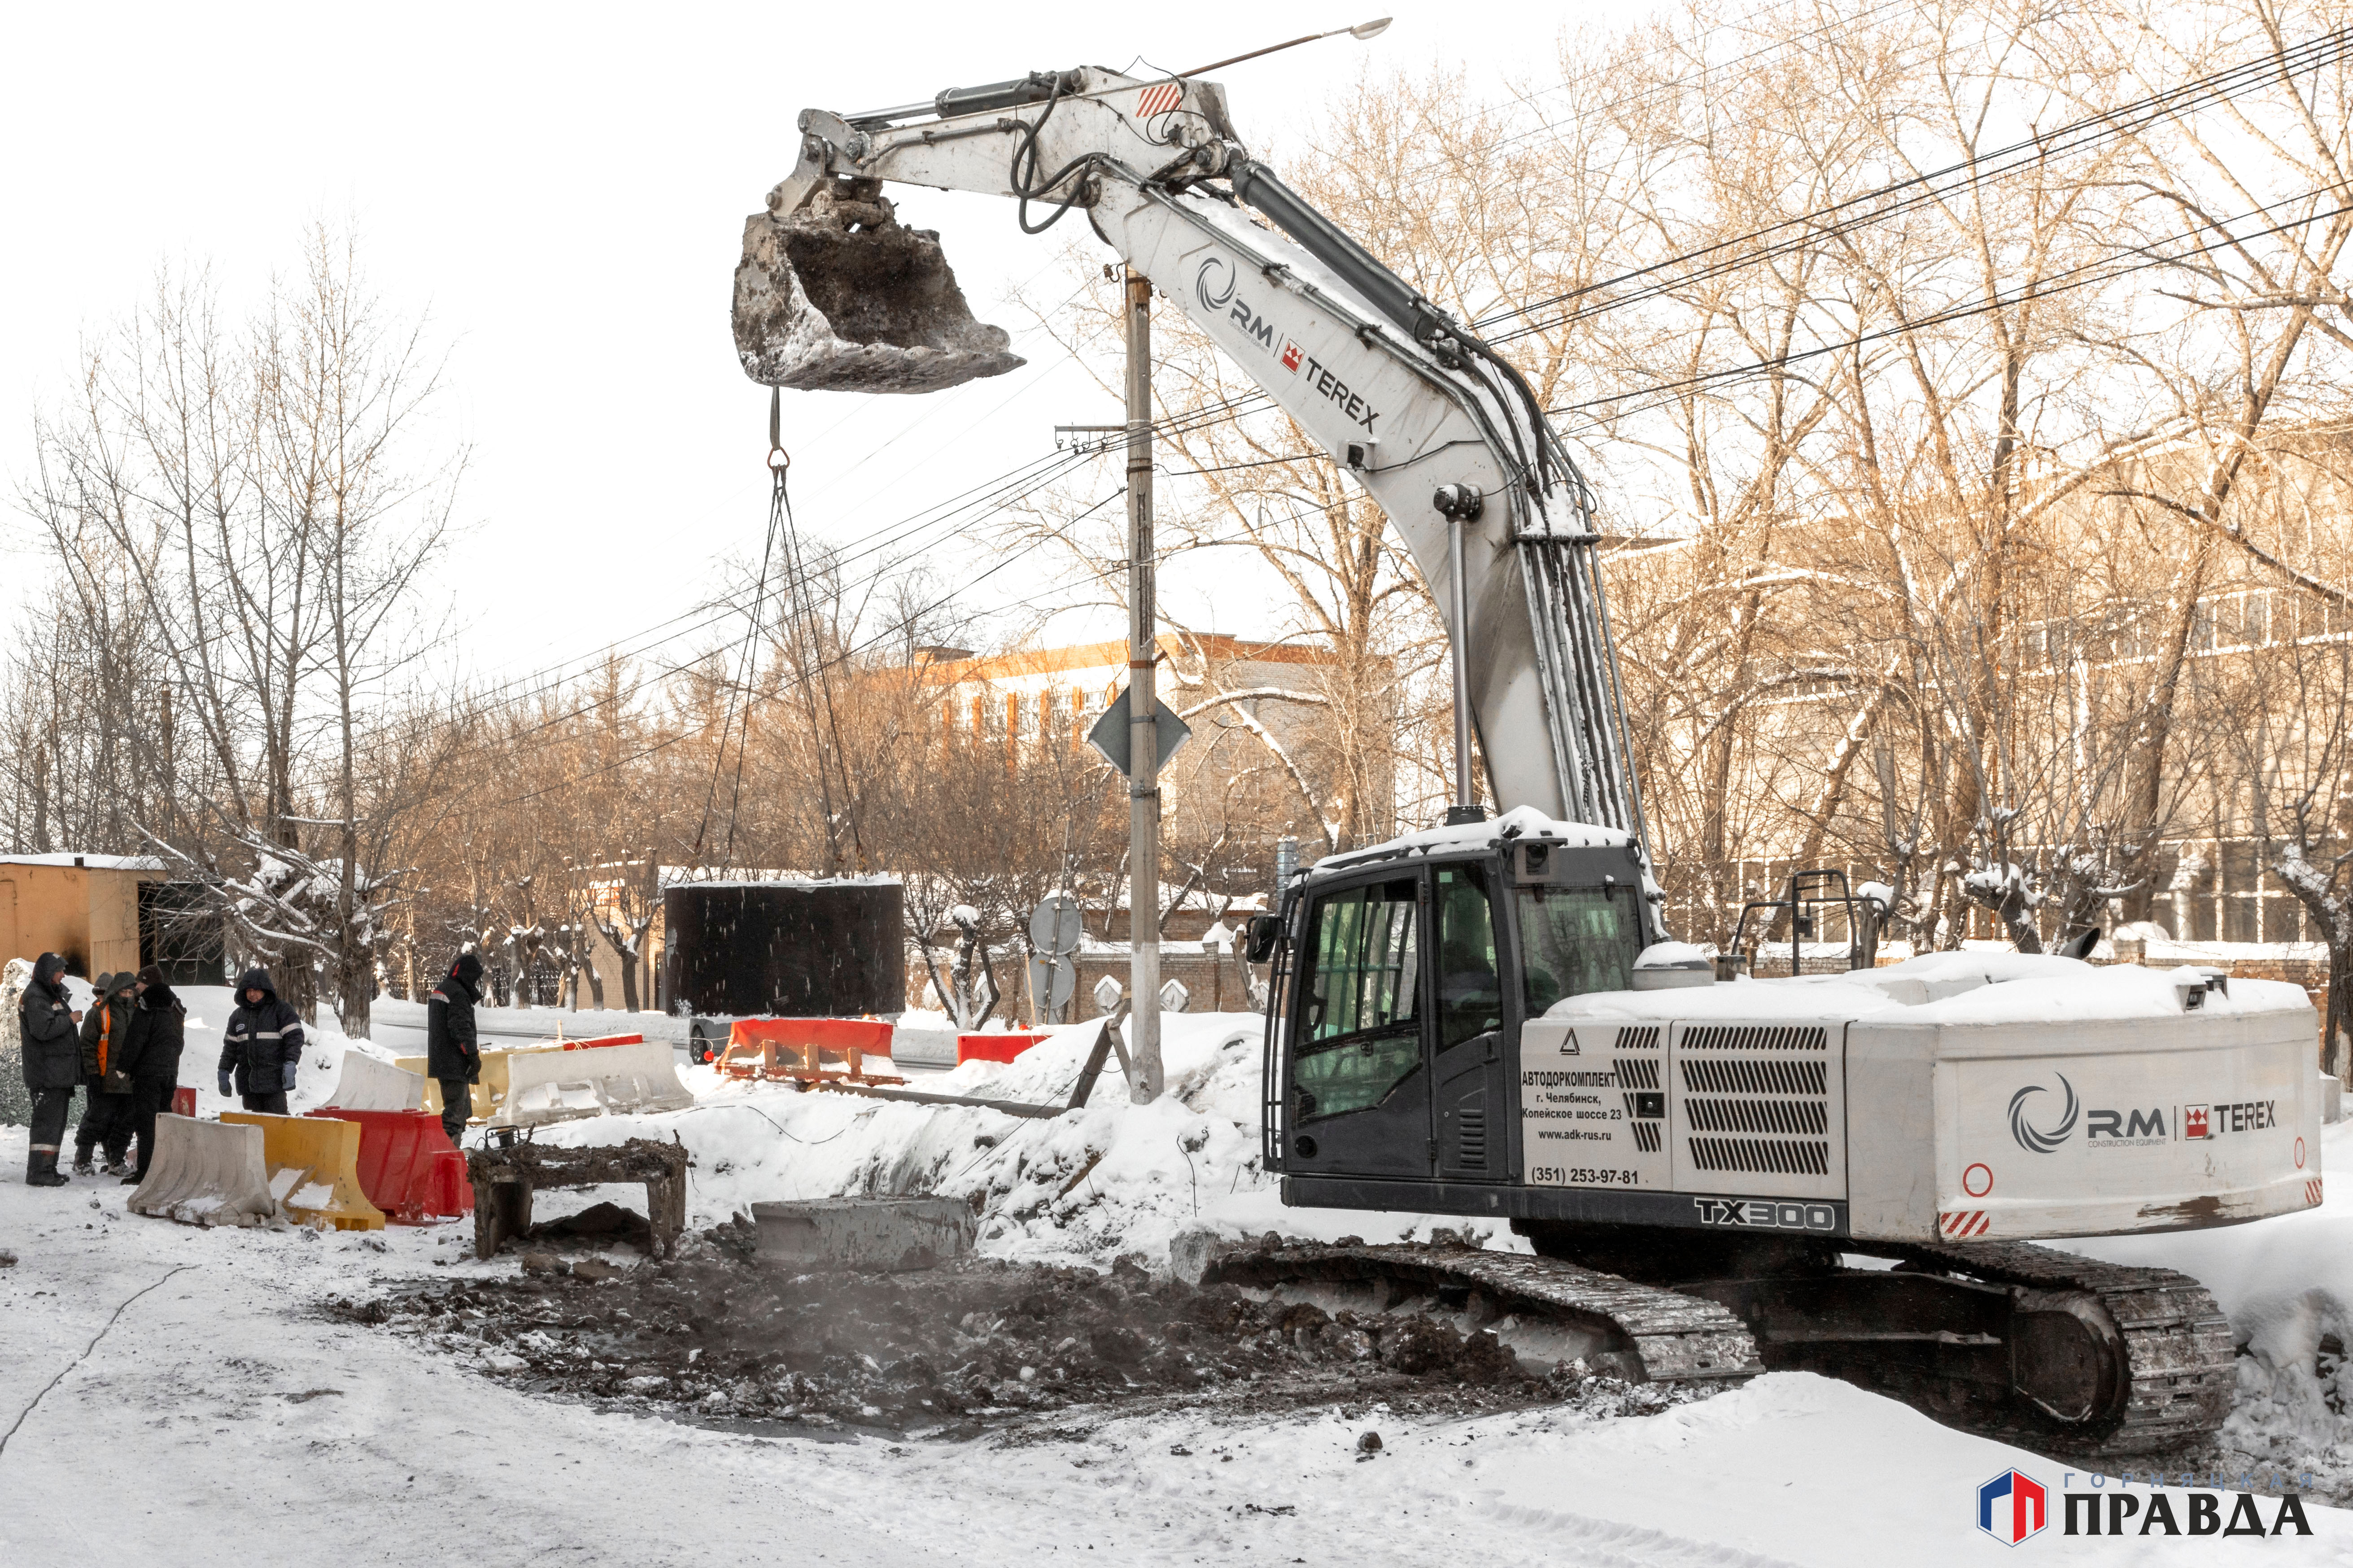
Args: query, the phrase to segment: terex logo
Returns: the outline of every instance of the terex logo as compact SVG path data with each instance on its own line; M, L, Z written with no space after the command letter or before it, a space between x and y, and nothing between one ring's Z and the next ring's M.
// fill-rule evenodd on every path
M1978 1528L2007 1545L2015 1546L2044 1529L2048 1522L2048 1490L2042 1484L2013 1468L2006 1471L1981 1485L1976 1492L1976 1521Z
M1222 313L1250 343L1274 359L1289 373L1299 374L1303 361L1307 381L1355 425L1375 434L1379 412L1335 374L1333 367L1306 352L1301 343L1281 331L1272 319L1238 295L1239 280L1234 266L1222 257L1206 257L1196 273L1196 299L1211 316Z

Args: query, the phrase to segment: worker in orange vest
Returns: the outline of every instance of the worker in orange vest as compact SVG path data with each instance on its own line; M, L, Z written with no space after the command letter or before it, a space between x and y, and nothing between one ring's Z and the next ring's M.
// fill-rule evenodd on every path
M82 1021L79 1037L86 1098L84 1112L76 1132L75 1175L92 1176L94 1151L103 1148L105 1174L120 1177L130 1171L126 1159L132 1135L132 1080L124 1049L133 1009L133 973L127 970L118 975L102 973L97 978L94 1001Z

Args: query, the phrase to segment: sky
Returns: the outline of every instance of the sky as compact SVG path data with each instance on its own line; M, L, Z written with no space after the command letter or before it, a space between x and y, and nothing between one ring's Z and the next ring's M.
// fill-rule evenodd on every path
M305 226L322 221L359 234L369 284L448 354L444 438L470 451L455 509L459 542L425 591L447 615L448 659L479 679L546 671L614 641L675 657L681 616L715 593L726 563L757 552L765 527L766 395L735 366L726 313L743 222L791 164L800 108L860 109L926 99L939 89L1084 63L1180 69L1381 14L1376 0L1271 1L1156 10L1072 5L544 7L420 5L400 9L278 5L11 7L0 27L0 176L16 240L0 250L0 457L7 613L37 606L39 554L16 500L27 481L34 416L70 393L80 348L136 303L162 266L206 265L234 308L298 267ZM851 549L897 531L929 508L1053 449L1055 425L1116 422L1119 405L1009 301L1015 289L1062 297L1072 275L1062 236L1022 237L1005 201L897 187L903 220L938 230L976 314L1015 331L1026 369L927 398L786 392L783 416L797 519L806 534ZM1219 72L1246 141L1279 163L1363 70L1461 64L1498 100L1544 68L1556 37L1624 15L1589 1L1471 7L1403 0L1390 30L1369 43L1341 37ZM1002 564L984 530L963 527L914 533L936 574L1008 624L1076 596L1039 555ZM1271 630L1276 608L1252 589L1176 571L1163 591L1189 624L1247 634ZM1045 629L1056 641L1118 633L1100 612L1062 616Z

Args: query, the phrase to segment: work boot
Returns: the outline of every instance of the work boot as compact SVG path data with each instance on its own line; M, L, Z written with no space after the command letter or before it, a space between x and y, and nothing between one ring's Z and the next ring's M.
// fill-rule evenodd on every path
M121 1155L112 1155L108 1158L100 1169L102 1174L112 1177L121 1177L127 1175L132 1168Z
M96 1174L91 1151L85 1149L77 1150L71 1169L74 1175L87 1177ZM54 1169L55 1157L51 1156L51 1164Z
M58 1152L53 1150L29 1152L26 1184L38 1186L58 1186L68 1184L68 1178L57 1171Z

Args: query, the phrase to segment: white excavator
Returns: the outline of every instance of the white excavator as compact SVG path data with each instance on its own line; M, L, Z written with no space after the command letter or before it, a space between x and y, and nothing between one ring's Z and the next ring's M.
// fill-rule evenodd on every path
M2313 1009L2296 987L2040 955L1954 952L1834 973L1759 979L1669 938L1651 860L1595 552L1594 496L1520 373L1347 236L1245 149L1216 83L1083 68L966 89L873 113L803 112L797 163L747 223L733 319L744 371L767 386L923 393L1013 368L1005 333L973 320L931 233L902 226L881 187L892 183L1008 196L1031 233L1073 211L1240 366L1384 508L1435 593L1456 651L1457 796L1444 825L1316 863L1250 931L1251 957L1273 965L1265 1042L1263 1157L1287 1205L1509 1220L1534 1255L1464 1247L1266 1242L1196 1256L1202 1276L1366 1312L1433 1310L1497 1332L1524 1354L1577 1359L1636 1380L1715 1380L1805 1367L1888 1392L1953 1425L2087 1458L2183 1452L2213 1433L2230 1406L2234 1342L2209 1291L2179 1272L2097 1263L2036 1241L2241 1223L2318 1204L2320 1100ZM1487 818L1470 786L1471 726L1500 816Z

